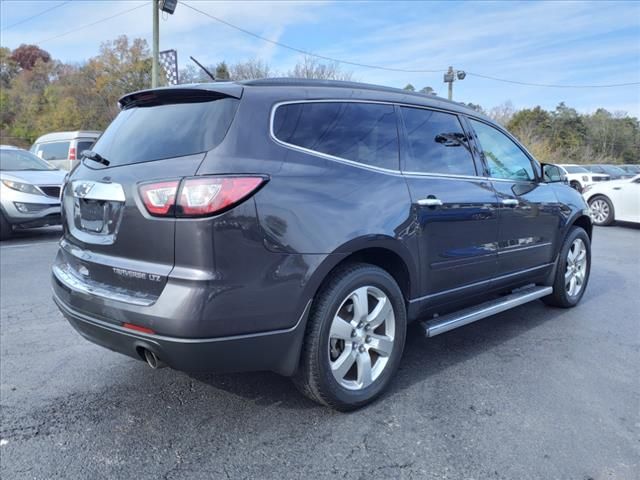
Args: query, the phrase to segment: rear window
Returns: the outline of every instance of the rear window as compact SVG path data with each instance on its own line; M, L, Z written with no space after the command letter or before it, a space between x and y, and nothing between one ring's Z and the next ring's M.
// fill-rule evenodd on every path
M41 158L48 161L57 160L66 160L68 157L70 142L66 141L67 142L55 142L42 144L36 147L36 154Z
M273 133L278 140L299 147L367 165L389 169L398 169L398 139L395 113L393 105L350 102L311 102L307 103L287 104L278 107L274 115Z
M579 173L589 173L588 170L583 167L577 166L563 166L563 167L567 172L572 174Z
M121 111L91 149L108 159L111 166L131 164L189 155L209 151L222 141L233 119L239 100L232 98L222 98L218 100L190 103L167 104L131 107Z
M91 148L95 142L94 140L78 140L77 143L77 148L78 156L82 151L91 149Z

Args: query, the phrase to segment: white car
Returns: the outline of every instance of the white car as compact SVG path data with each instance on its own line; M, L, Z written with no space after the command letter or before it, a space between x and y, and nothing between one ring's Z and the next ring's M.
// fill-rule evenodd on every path
M606 174L595 173L588 170L582 166L574 164L560 164L558 165L564 173L570 186L580 192L588 185L604 181L610 181L610 176Z
M622 221L640 223L640 174L630 178L610 181L592 185L585 188L583 192L583 196L590 208L593 221L596 225L606 226L611 224L615 221Z

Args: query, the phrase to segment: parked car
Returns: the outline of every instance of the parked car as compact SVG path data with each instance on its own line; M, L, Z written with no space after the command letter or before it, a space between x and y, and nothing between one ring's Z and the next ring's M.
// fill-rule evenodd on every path
M60 192L66 172L59 170L28 151L3 144L0 148L0 239L4 240L10 237L15 229L20 229L60 224Z
M623 165L618 165L618 167L625 171L627 174L634 175L640 174L640 165L628 164L621 164Z
M623 221L640 223L640 175L636 175L630 179L617 180L588 187L584 190L583 195L591 210L593 221L596 225L600 225L605 226L610 225L615 221Z
M71 132L59 132L46 134L38 138L31 148L31 152L61 169L67 170L71 170L77 162L82 151L90 149L102 132L97 131L73 131Z
M579 192L581 192L585 186L598 182L610 180L610 176L606 174L602 174L592 173L583 166L572 164L562 164L558 165L561 169L563 174L565 175L570 186Z
M404 346L407 323L418 320L425 336L433 336L541 297L547 304L572 308L582 299L589 278L592 223L587 205L580 194L565 184L556 165L540 165L512 135L490 119L460 104L407 91L348 82L267 79L243 82L177 86L132 93L120 98L121 112L71 175L63 192L64 234L52 271L54 300L71 325L89 340L157 367L165 365L184 371L270 370L293 377L301 391L318 402L344 411L362 406L382 393L396 373Z
M585 165L585 168L594 173L603 174L609 175L611 180L616 180L621 179L630 178L634 175L628 173L617 165L600 164L598 165Z

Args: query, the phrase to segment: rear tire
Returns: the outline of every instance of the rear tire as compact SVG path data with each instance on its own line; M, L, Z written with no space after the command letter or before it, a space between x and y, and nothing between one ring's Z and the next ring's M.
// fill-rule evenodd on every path
M6 240L12 237L13 233L13 228L11 224L6 220L4 213L0 211L0 240Z
M571 308L578 304L586 290L590 274L591 256L590 240L585 230L579 227L572 227L568 234L560 251L553 286L553 293L541 299L548 305L564 308Z
M591 215L594 223L599 226L609 226L615 221L615 213L613 205L609 198L603 195L597 195L589 200L589 206L591 211Z
M327 279L314 300L308 321L299 369L293 379L299 390L309 398L321 404L343 411L353 410L371 402L385 390L396 372L402 355L406 334L406 309L403 295L393 277L384 270L370 264L351 264L337 270Z

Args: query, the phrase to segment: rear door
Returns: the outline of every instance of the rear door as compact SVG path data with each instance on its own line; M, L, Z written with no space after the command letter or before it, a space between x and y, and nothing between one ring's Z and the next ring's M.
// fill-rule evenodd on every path
M403 171L408 183L419 230L422 285L422 297L436 304L458 295L463 291L474 293L488 289L497 267L496 245L498 232L498 216L495 208L496 196L490 182L481 176L481 169L476 166L468 137L458 116L452 113L413 107L400 107L403 121L404 138L403 151Z
M221 142L234 116L238 100L210 92L180 90L175 92L165 90L148 93L126 106L94 146L93 150L109 162L108 167L86 158L72 174L64 189L63 198L64 229L63 250L67 256L67 267L72 275L98 284L100 288L117 287L123 295L136 297L143 301L158 295L174 265L175 218L171 216L153 216L142 202L140 188L150 183L159 184L153 192L157 201L162 201L162 194L172 195L169 190L162 191L162 183L194 175L207 152Z
M553 189L547 184L538 181L533 162L517 143L504 133L487 123L474 119L468 119L473 129L494 188L498 196L499 215L498 252L498 276L508 276L508 282L520 275L528 276L553 261L562 213Z

